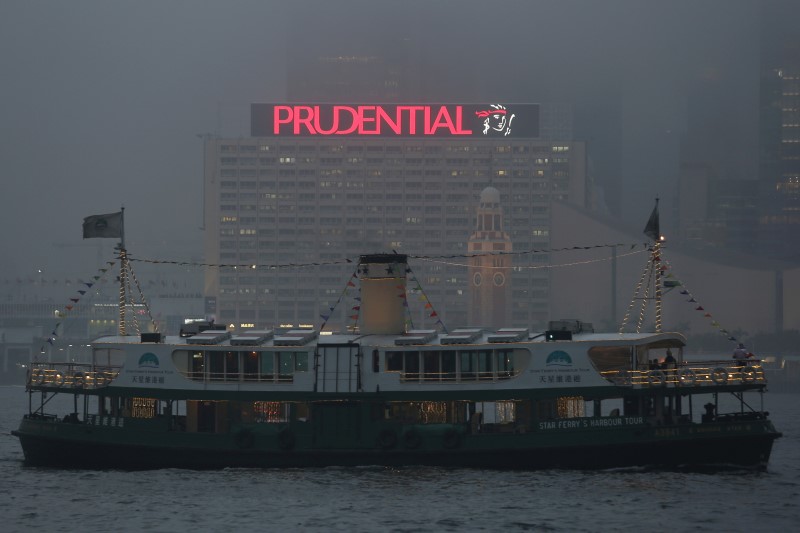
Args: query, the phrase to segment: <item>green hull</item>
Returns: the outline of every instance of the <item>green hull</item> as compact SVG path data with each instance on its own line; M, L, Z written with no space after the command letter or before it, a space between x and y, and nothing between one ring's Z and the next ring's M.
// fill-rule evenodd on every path
M143 424L138 427L112 427L62 421L49 418L26 418L14 434L20 439L28 465L92 468L147 469L157 468L296 467L375 465L391 466L424 465L509 469L575 468L585 469L639 467L686 468L720 466L765 468L770 455L773 441L780 436L770 421L758 418L719 422L678 424L670 426L617 426L614 418L585 420L607 420L599 428L533 431L526 433L498 433L470 434L467 427L445 424L388 427L382 424L363 426L357 432L340 435L306 422L262 427L258 425L242 426L223 434L171 431L163 424Z

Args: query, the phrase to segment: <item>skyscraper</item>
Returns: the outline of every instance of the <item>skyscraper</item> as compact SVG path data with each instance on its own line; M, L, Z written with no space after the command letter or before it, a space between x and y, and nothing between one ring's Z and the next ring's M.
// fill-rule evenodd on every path
M769 0L762 2L759 140L759 171L760 193L759 218L759 245L763 254L777 259L800 260L800 28L797 22L795 2L780 0Z

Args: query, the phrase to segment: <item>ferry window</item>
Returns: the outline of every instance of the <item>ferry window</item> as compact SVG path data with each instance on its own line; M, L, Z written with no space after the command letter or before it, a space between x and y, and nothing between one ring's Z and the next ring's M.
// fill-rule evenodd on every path
M204 353L200 351L191 352L191 363L190 372L191 370L190 378L197 380L204 380L205 365L204 358Z
M243 354L243 379L246 381L253 381L258 380L259 373L258 372L258 352L247 352Z
M279 379L291 379L294 371L292 352L278 352L279 366Z
M452 381L456 379L456 352L442 352L442 379L448 381Z
M472 380L476 378L477 366L477 354L474 352L460 352L460 362L461 370L460 374L462 380Z
M253 411L256 422L261 423L280 423L288 421L290 409L290 404L283 402L274 402L256 401L253 405Z
M274 375L274 356L273 352L261 352L260 356L261 364L261 380L272 380Z
M226 381L239 381L239 352L234 352L230 351L225 353L225 377Z
M224 378L225 358L225 352L208 352L209 364L209 379L213 381L216 380L221 380Z
M495 414L497 423L513 423L516 419L516 403L510 401L495 402Z
M408 379L418 379L420 370L419 357L419 352L405 352L404 362L405 378Z
M173 351L172 357L173 363L175 367L181 374L185 376L189 374L191 366L191 356L189 351L183 350Z
M436 351L424 352L423 357L424 370L423 379L431 381L439 381L441 376L440 361L440 352Z
M536 406L537 418L542 419L569 418L585 417L585 401L583 397L578 396L576 397L559 397L554 400L542 400L538 401Z
M495 353L495 366L497 373L498 379L506 379L512 377L514 374L514 363L513 352L510 350L500 350Z
M150 398L139 398L135 397L130 399L130 416L134 418L154 418L156 414L157 404L157 400Z
M489 379L490 381L493 377L492 373L491 358L491 351L480 351L476 353L477 359L477 365L478 379L484 380Z
M403 368L403 352L386 352L386 368L387 372L402 372Z
M597 346L589 348L587 353L592 364L606 379L612 381L623 376L625 371L632 369L632 350L630 346Z
M294 367L295 371L301 371L305 372L308 371L308 354L305 352L295 352L295 362Z
M122 366L125 361L126 351L119 349L111 349L99 348L93 350L93 357L95 365L113 367Z

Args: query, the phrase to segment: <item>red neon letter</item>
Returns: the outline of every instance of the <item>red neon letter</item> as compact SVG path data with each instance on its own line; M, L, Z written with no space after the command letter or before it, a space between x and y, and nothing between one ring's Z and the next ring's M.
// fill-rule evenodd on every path
M341 106L333 106L331 126L329 129L323 129L320 123L321 122L320 111L320 106L314 106L315 115L314 120L314 124L315 128L319 134L324 135L329 135L335 133L339 126L339 116L335 109Z
M377 106L377 119L379 123L377 130L380 131L380 123L383 122L397 135L401 134L402 125L401 114L402 107L397 105L395 120L393 121L383 108L382 106Z
M296 106L295 109L294 134L298 136L301 132L301 125L305 125L307 127L309 134L317 134L311 122L312 122L314 111L310 106Z
M451 134L455 134L454 127L450 115L446 106L441 106L435 119L433 123L430 127L430 133L435 134L436 130L441 127L447 127Z
M346 129L335 132L340 135L346 135L355 132L360 126L360 121L355 109L353 107L343 106L334 106L334 114L336 118L335 120L341 124L344 124L344 122L338 118L339 113L345 111L351 114L352 120L351 126Z
M362 134L372 135L380 133L380 127L376 124L376 117L373 113L377 106L358 106L358 111L360 118L360 122L358 132ZM372 123L376 125L372 130L366 130L364 126L369 123Z
M409 113L409 120L408 135L416 135L416 112L424 110L426 108L423 106L403 106L403 110L407 110Z
M432 135L431 122L431 106L424 106L424 135Z
M462 118L463 106L456 106L456 129L455 134L470 135L474 132L471 130L467 130L463 129L462 124Z
M289 106L275 106L273 110L273 134L277 135L280 134L280 124L286 124L292 122L293 118L293 109ZM286 112L286 118L281 118L281 112Z

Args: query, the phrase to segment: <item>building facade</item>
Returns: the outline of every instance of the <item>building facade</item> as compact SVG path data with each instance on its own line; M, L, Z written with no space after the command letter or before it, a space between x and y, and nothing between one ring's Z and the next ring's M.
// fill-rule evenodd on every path
M205 288L207 314L233 327L318 325L326 318L329 329L344 330L356 306L345 289L355 264L346 262L366 253L396 252L409 254L411 274L424 293L409 298L409 323L415 327L436 327L439 319L448 329L469 324L468 241L473 229L481 192L490 184L498 191L505 213L504 225L515 250L548 249L552 199L587 205L586 148L583 142L543 140L533 105L424 105L414 106L296 106L253 106L252 137L235 139L207 138L205 168L205 248L208 267ZM549 318L548 271L548 253L527 254L511 266L508 326L544 325Z
M763 254L772 258L797 262L800 258L798 251L800 244L800 28L792 15L795 10L792 2L782 1L765 2L761 7L761 61L759 117L759 172L760 192L758 249Z

